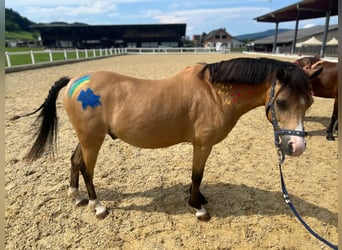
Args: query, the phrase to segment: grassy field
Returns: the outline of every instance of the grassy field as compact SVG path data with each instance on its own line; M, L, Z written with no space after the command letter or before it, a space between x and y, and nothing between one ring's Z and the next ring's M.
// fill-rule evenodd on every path
M26 54L18 54L10 55L11 66L17 66L21 65L32 64L31 55L28 53L31 51L35 52L34 55L34 59L36 64L39 63L50 62L49 52L48 50L44 50L40 48L5 48L6 53L7 52L29 52ZM54 52L52 53L52 57L53 61L57 61L64 60L77 59L77 55L75 51L67 51L67 57L66 59L64 53L65 52L62 51L58 52ZM79 51L78 53L78 57L81 58L86 58L86 56L85 51ZM88 57L94 57L94 54L92 50L88 50ZM5 66L8 67L8 63L6 59Z
M22 31L18 32L13 32L5 31L5 35L6 39L26 40L30 40L34 41L39 35L39 33L35 33Z

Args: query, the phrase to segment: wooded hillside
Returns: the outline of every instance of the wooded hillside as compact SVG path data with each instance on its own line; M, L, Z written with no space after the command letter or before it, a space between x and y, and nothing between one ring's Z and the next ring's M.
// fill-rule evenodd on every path
M29 18L23 17L18 13L11 9L7 9L6 7L5 12L5 30L11 32L16 32L21 31L32 32L31 28L29 26L34 24L36 24L28 19Z

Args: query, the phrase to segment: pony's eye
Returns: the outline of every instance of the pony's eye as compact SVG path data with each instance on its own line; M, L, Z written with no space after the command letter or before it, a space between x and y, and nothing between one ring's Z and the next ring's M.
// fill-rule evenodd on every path
M281 110L285 110L287 108L287 104L286 100L283 100L279 99L281 100L276 100L277 107Z

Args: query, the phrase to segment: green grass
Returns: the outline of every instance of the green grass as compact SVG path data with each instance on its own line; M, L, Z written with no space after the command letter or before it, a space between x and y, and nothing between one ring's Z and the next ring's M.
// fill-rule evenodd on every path
M22 47L15 47L13 48L11 47L7 47L6 46L5 51L10 52L24 52L32 50L33 51L42 51L44 50L40 48L36 48Z
M38 35L38 33L34 33L22 31L18 32L11 32L5 31L5 35L6 39L10 39L25 40L36 40L36 38Z
M35 53L34 55L36 65L38 63L50 62L49 54L47 50L46 53L43 49L39 48L5 48L6 53L7 52L28 52L32 50L33 51L40 51L43 53ZM31 54L26 54L24 55L12 55L10 56L11 66L16 66L23 65L32 64L31 58ZM63 51L59 52L56 52L52 53L53 61L58 61L65 60ZM71 52L67 52L67 59L77 59L77 56L75 51L69 51ZM83 51L79 51L79 58L82 59L82 58L86 58L85 52ZM94 57L93 50L88 50L88 57ZM8 67L7 60L5 62L5 66ZM99 52L97 50L97 56L99 56Z
M11 65L14 66L29 64L31 64L32 63L30 54L26 54L24 55L11 55L10 57ZM33 51L42 51L42 49L38 48L27 48L29 47L16 48L6 47L5 50L5 52L28 52L32 50ZM35 57L36 63L40 62L44 62L44 58L45 60L44 54L35 54ZM7 68L8 64L6 59L5 65ZM47 56L47 62L49 59L47 54Z

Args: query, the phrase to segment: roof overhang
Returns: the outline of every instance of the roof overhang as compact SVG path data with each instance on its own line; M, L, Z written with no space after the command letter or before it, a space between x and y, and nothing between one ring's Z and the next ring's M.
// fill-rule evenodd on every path
M327 16L328 12L330 16L334 16L338 15L338 0L304 0L299 2L280 9L266 14L253 19L259 22L269 22L276 23L283 22L300 20L318 18Z

